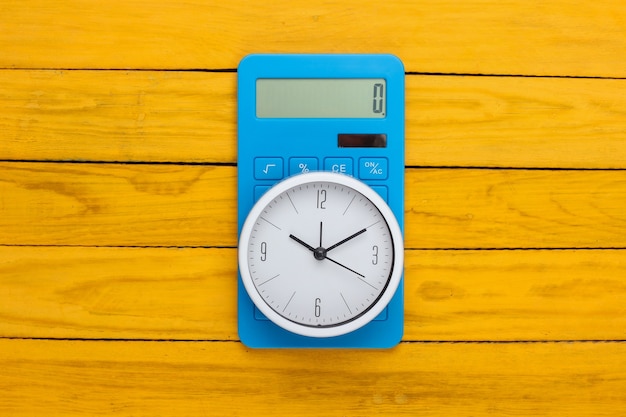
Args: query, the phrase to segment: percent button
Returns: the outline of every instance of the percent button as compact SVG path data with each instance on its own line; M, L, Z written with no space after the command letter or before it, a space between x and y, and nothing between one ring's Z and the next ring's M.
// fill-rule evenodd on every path
M367 180L382 180L387 179L388 175L388 162L386 158L361 158L359 161L359 178Z
M303 157L297 157L295 158L291 158L289 164L289 174L292 175L298 174L305 173L318 170L318 162L317 158Z

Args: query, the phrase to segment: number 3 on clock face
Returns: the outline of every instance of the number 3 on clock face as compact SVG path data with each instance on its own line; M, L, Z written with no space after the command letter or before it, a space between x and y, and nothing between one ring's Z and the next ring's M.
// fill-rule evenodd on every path
M316 338L334 337L351 333L366 325L382 312L394 295L401 279L403 267L403 244L401 230L391 210L378 194L362 182L346 175L326 172L314 172L290 177L271 188L252 208L242 228L239 244L239 268L245 289L256 307L271 321L282 328L297 335Z

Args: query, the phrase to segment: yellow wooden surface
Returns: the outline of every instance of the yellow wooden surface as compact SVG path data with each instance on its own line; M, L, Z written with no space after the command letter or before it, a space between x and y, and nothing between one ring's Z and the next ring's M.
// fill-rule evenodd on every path
M125 342L85 341L0 340L2 366L0 413L7 415L99 415L104 414L142 416L167 415L287 415L292 416L351 415L436 416L444 415L619 416L626 412L623 390L626 379L626 343L446 344L404 344L391 351L251 351L236 343Z
M154 340L237 340L236 307L236 248L170 248L28 247L0 247L0 277L0 294L6 295L0 307L0 323L4 337L28 338L131 339ZM621 340L626 326L626 284L623 280L626 261L621 250L525 250L509 251L461 250L408 250L405 263L405 341L534 341Z
M98 246L236 246L236 168L229 166L211 166L122 164L6 162L0 164L0 191L3 213L0 217L0 244ZM576 170L444 169L409 169L405 173L405 246L410 249L433 248L605 248L626 247L626 209L626 170Z
M232 98L236 87L236 73L133 71L20 71L0 70L0 104L3 110L0 127L3 132L3 145L0 149L0 160L55 160L186 162L203 163L236 162L236 101ZM620 168L626 166L626 80L504 77L466 77L411 75L406 77L406 163L410 166L597 168Z
M174 2L134 0L121 2L8 0L0 4L0 323L0 415L428 415L538 415L623 416L626 411L626 84L626 5L621 1L382 1ZM249 350L238 341L236 322L236 65L243 55L253 52L391 52L403 59L407 71L405 335L398 348L383 351Z
M408 71L427 72L626 77L626 68L618 63L626 54L626 11L622 0L571 1L553 0L531 3L526 0L493 1L437 0L412 1L344 0L306 1L276 0L271 3L246 1L218 2L213 1L141 0L110 0L103 4L89 0L76 0L69 2L38 0L4 0L1 7L2 22L0 66L4 68L205 68L212 69L235 68L243 55L253 52L390 52L402 57Z

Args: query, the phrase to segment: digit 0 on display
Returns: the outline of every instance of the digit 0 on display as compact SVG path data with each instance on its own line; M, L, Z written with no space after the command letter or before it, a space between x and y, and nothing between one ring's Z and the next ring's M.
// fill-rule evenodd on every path
M373 113L378 114L384 115L384 83L375 83L373 89Z

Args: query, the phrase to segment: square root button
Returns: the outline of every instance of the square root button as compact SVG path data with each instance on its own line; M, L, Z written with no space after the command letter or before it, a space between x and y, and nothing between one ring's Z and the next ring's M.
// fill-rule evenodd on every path
M254 175L255 179L260 180L273 180L282 179L283 175L283 158L256 158L254 162Z
M361 158L359 161L359 178L367 180L383 180L387 179L388 175L388 160L385 158Z

